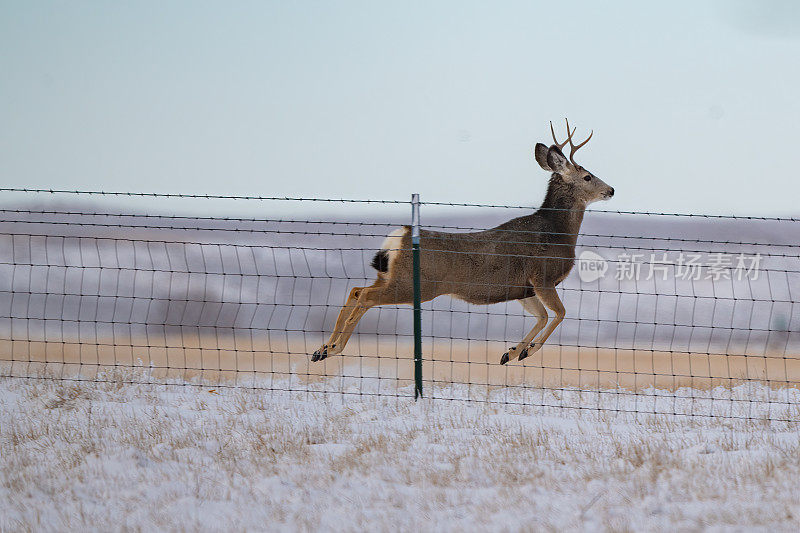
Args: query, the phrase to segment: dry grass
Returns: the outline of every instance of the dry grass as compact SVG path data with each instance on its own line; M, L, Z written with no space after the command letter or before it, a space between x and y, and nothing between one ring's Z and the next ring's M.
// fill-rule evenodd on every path
M314 399L305 394L155 385L125 385L137 377L120 371L102 384L0 378L0 509L0 530L320 530L607 530L612 531L726 529L796 530L800 525L800 435L797 424L637 415L633 417L490 404L386 399Z
M188 335L174 338L131 339L119 338L100 342L68 343L0 340L0 351L5 361L13 361L12 372L16 375L29 375L41 371L91 377L104 366L148 367L152 378L202 379L234 382L248 376L285 378L292 375L299 383L313 383L344 374L368 379L397 380L397 387L404 387L413 380L412 343L395 339L385 340L370 336L354 337L343 356L332 357L321 363L311 363L309 355L318 347L318 341L309 338L280 336L259 342L247 336L211 337ZM674 391L684 386L700 390L757 382L775 388L800 387L800 356L733 356L672 352L597 349L546 345L539 354L524 361L499 366L499 357L508 347L501 343L437 340L424 346L423 373L426 379L442 383L484 384L490 388L525 385L532 387L574 387L590 390L618 388L635 391L651 388Z

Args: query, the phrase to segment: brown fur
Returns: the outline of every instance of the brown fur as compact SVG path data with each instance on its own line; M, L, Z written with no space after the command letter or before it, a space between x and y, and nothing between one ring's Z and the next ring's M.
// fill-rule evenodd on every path
M564 316L564 308L554 288L569 274L575 259L575 246L586 206L593 201L613 195L613 189L580 167L568 162L557 146L536 145L536 158L542 167L553 172L542 207L533 214L516 218L489 230L469 233L453 233L422 230L420 236L420 273L422 301L429 301L440 295L450 295L473 304L490 304L519 299L525 309L537 316L537 324L523 341L503 356L500 363L505 363L511 355L519 354L520 359L538 350ZM411 228L405 225L405 230L387 272L378 272L378 278L372 286L353 289L340 313L329 342L315 352L313 360L323 359L328 355L341 353L355 326L366 311L375 305L412 304L413 298L411 240ZM546 306L557 315L539 339L528 347L533 338L547 323Z

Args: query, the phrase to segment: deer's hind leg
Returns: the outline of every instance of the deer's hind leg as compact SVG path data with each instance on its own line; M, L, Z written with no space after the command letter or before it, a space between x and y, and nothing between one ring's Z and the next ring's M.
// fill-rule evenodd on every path
M339 312L335 325L327 343L323 344L319 349L315 351L312 357L312 361L316 361L324 359L327 355L332 354L330 351L337 346L336 342L343 330L345 322L357 306L357 303L360 292L368 288L366 287L356 287L351 290L347 299L344 305Z
M547 323L548 319L547 311L545 307L536 295L530 297L518 300L526 311L537 317L537 321L535 325L519 344L513 347L501 357L500 364L505 364L510 360L518 356L520 360L526 357L529 345L533 339L544 327Z
M329 355L337 355L343 351L358 322L370 308L379 305L408 303L407 298L403 298L398 295L396 290L391 289L383 280L379 279L371 287L357 287L352 289L345 304L338 315L334 330L328 342L317 350L312 357L312 361L318 361L324 359Z

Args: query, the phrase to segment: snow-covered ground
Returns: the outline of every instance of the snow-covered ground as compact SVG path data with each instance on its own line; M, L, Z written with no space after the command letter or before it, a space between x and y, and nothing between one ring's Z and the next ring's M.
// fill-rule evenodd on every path
M209 530L213 531L298 530L422 530L445 531L474 530L797 530L800 526L800 435L798 423L595 411L476 402L352 396L155 384L125 384L131 376L110 374L104 383L0 378L0 530ZM638 397L619 396L617 406L633 412L646 403ZM735 393L750 395L755 406L766 391L753 387ZM564 391L543 391L564 405ZM799 421L796 405L780 417Z

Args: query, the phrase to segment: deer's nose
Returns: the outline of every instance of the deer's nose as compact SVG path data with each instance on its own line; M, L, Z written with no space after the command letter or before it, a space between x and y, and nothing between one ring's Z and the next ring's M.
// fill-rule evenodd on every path
M610 187L610 191L608 195L610 197L614 195L614 188L612 187Z

